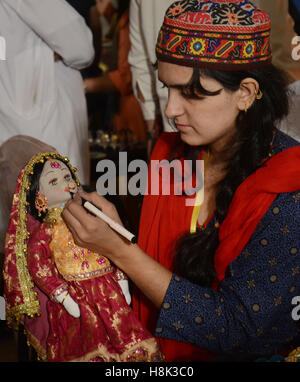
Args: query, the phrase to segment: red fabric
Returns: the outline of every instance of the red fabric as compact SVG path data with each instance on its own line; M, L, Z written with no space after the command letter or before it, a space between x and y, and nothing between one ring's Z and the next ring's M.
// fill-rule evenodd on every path
M15 325L16 316L17 316L21 313L27 314L31 302L24 301L17 265L16 242L16 235L20 221L20 192L22 188L22 178L25 170L25 166L18 176L10 214L10 218L8 228L6 233L5 254L3 270L4 282L4 292L7 305L8 319L9 324ZM30 234L36 230L41 224L27 213L26 214L26 228L29 233Z
M217 275L216 287L224 278L227 267L240 254L252 235L260 221L276 198L279 193L285 193L294 192L300 189L300 146L287 149L267 161L266 165L247 178L238 188L230 205L227 216L220 228L219 233L220 244L215 254L215 267Z
M146 141L146 126L140 106L137 99L135 98L132 87L132 77L128 57L130 49L129 20L129 11L126 11L122 16L119 22L117 34L118 44L118 64L117 69L108 73L108 75L120 93L119 108L118 112L114 117L113 123L116 131L121 131L125 129L129 129L138 141Z
M172 194L169 196L161 196L149 195L144 197L139 234L139 246L149 255L168 269L172 269L173 265L173 250L176 240L189 230L193 210L193 206L186 207L185 202L186 198ZM203 361L211 359L213 356L195 346L188 344L166 339L159 338L158 340L167 362L176 361ZM154 332L158 312L152 303L138 290L134 290L133 301L133 306L135 311L143 325L154 334ZM151 161L157 160L168 159L170 154L170 150L179 138L177 133L163 133L159 139L153 151ZM149 172L149 177L151 177L151 168Z
M230 206L227 217L220 228L220 245L215 256L215 265L219 283L223 279L227 267L240 253L246 244L263 216L279 193L284 192L293 192L300 188L300 179L299 175L300 163L300 147L295 147L277 155L269 160L267 165L248 178L238 189ZM139 235L139 245L146 253L167 268L172 270L174 250L176 240L189 231L193 208L185 206L186 197L172 195L163 196L145 195L141 216ZM215 356L190 344L166 339L158 339L167 361L207 361ZM133 298L133 307L141 322L153 333L155 329L158 312L149 300L139 291L135 290ZM161 160L169 158L171 148L179 141L179 135L175 133L163 133L157 143L153 152L151 160ZM213 287L217 288L217 281Z
M38 328L35 324L35 333L46 334L47 356L49 362L88 361L95 358L107 361L122 361L126 360L135 361L138 357L137 349L147 349L149 358L156 355L156 345L150 333L142 327L133 311L127 304L114 272L86 280L67 282L62 279L53 261L53 255L50 250L49 246L52 231L49 223L43 223L40 227L31 237L28 244L27 262L29 271L34 282L49 298L46 303L49 326L46 333L44 328ZM54 301L55 292L66 285L70 295L78 304L80 308L80 318L74 318L67 311L63 305Z
M33 280L42 292L46 294L49 298L53 298L56 291L62 288L67 289L67 284L58 272L51 255L49 244L52 239L51 233L53 233L45 223L40 226L40 229L36 230L31 236L28 244L27 263L29 271Z

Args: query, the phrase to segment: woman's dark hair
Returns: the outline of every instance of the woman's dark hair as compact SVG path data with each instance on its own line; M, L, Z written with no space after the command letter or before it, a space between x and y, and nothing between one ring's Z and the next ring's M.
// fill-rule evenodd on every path
M203 88L200 82L201 75L215 79L226 89L230 91L238 90L243 79L248 78L254 78L258 82L264 98L255 101L247 113L241 111L236 122L237 133L233 144L223 153L229 159L225 178L217 185L218 189L215 216L220 225L224 220L236 189L249 175L263 165L264 159L268 157L273 136L276 130L275 123L288 114L289 105L287 88L284 74L273 66L273 64L262 68L245 71L220 71L195 68L191 79L184 92L185 96L192 98L200 96L213 96L219 93L212 93ZM209 287L215 279L214 255L219 243L217 226L209 225L206 230L197 232L193 234L186 234L177 241L176 245L174 263L174 271L196 284ZM195 150L185 144L184 152L188 155L194 154L194 159L197 159L200 152L204 147L199 147Z
M33 166L33 170L31 175L28 178L30 185L30 189L27 191L26 200L29 204L28 206L28 210L29 214L37 220L41 222L45 219L46 213L40 212L41 216L39 216L38 211L35 207L35 202L39 189L39 185L40 177L47 159L43 162L44 163L38 162ZM59 158L56 159L59 160L63 162L69 169L72 177L75 182L76 182L76 180L75 176L72 171L72 170L67 162Z

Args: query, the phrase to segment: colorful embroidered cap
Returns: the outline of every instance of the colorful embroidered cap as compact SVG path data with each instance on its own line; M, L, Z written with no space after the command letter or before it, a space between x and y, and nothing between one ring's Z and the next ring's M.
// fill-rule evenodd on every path
M268 14L262 10L257 8L249 0L183 0L174 2L168 9L165 16L163 25L160 30L156 47L156 52L158 60L169 62L185 66L196 67L201 67L220 70L244 70L270 64L272 59L270 36L271 30L271 22Z

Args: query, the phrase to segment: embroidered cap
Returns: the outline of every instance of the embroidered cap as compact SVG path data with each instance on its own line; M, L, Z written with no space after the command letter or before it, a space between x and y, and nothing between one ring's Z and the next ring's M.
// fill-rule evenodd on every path
M186 66L210 68L220 70L244 70L270 64L272 60L270 37L271 31L271 24L269 14L256 7L249 0L181 0L173 3L168 9L165 15L164 22L159 33L156 50L158 60L164 61Z

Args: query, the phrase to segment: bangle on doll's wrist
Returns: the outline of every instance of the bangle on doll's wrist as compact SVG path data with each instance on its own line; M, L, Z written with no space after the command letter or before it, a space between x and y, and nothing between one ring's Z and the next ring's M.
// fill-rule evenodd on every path
M69 294L69 292L67 292L64 297L61 303L63 305L66 299Z

